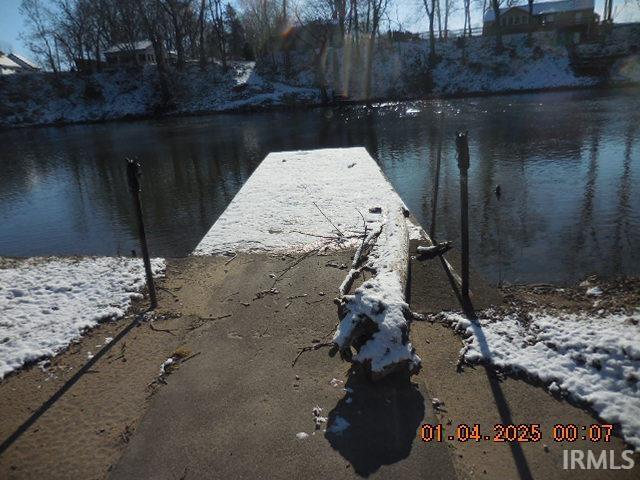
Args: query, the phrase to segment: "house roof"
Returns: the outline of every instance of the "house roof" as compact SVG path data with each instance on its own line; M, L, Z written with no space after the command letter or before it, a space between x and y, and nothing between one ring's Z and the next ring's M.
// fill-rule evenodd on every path
M0 68L5 69L18 69L22 68L21 66L12 60L7 56L3 54L1 55L0 56Z
M39 66L34 63L21 55L13 53L9 53L8 57L17 64L23 67L35 70L39 70Z
M135 51L139 51L148 49L152 44L150 40L146 40L129 43L124 43L116 44L112 46L104 52L106 54L122 52Z
M593 10L595 5L595 0L562 0L560 1L533 3L533 15L539 15L544 14L566 12L582 10ZM528 4L524 4L522 5L515 5L508 7L500 8L500 14L503 14L512 9L520 9L527 13L528 13ZM485 13L484 18L484 22L490 22L494 21L495 17L493 9L489 8Z

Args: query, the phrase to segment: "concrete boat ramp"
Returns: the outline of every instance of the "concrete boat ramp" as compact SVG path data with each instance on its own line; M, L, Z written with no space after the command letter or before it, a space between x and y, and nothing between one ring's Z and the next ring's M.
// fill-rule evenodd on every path
M94 374L85 376L0 459L0 470L9 478L34 478L42 475L59 478L167 479L418 478L634 478L633 471L563 471L563 449L622 450L625 445L617 438L607 445L577 441L569 446L553 442L548 435L539 443L460 442L446 438L426 443L420 439L421 424L443 425L450 432L460 424L479 424L484 432L492 434L494 424L541 424L542 432L550 432L555 423L589 425L596 421L585 412L524 381L501 377L488 367L457 369L462 339L451 329L437 322L412 322L411 341L422 361L422 371L409 379L397 374L374 384L337 357L329 358L326 348L305 352L292 367L300 348L328 341L339 321L333 300L346 274L367 222L374 222L379 208L402 208L404 204L364 148L269 154L188 258L168 260L153 328L147 323L124 337L127 343L94 364ZM408 285L411 309L419 314L461 309L446 263L438 258L426 260L411 256ZM472 272L471 283L476 309L502 302L499 293ZM158 367L173 351L188 359L158 381ZM412 218L410 252L430 241ZM456 254L450 254L448 263L457 269ZM91 464L81 460L99 451ZM115 426L95 430L96 423ZM114 439L107 444L101 436Z
M566 478L569 472L562 469L562 448L551 441L530 444L438 442L423 443L418 433L423 422L456 427L459 423L478 424L488 431L497 423L540 423L549 431L555 423L591 424L591 416L524 382L496 377L492 370L483 368L456 370L461 341L449 328L427 322L414 322L411 335L414 346L423 360L422 372L410 380L395 377L373 384L337 358L328 358L327 349L307 352L291 367L299 348L328 340L335 328L338 314L332 301L349 265L359 240L358 231L378 205L404 205L376 164L363 148L269 154L197 247L192 258L177 260L167 273L167 286L177 297L162 296L160 310L166 315L210 319L184 340L192 351L202 352L167 378L168 384L159 390L111 478L351 478L355 477L416 478ZM443 262L436 259L421 262L412 256L410 274L411 308L421 313L461 308ZM500 302L499 294L475 274L471 281L476 309ZM411 230L411 248L430 242L416 224ZM316 424L317 406L327 421ZM181 273L172 277L171 268ZM592 478L604 478L601 471Z

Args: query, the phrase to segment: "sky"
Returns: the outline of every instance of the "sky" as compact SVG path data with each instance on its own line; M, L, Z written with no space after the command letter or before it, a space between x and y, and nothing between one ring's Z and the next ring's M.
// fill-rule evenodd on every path
M22 0L0 0L0 50L5 51L15 51L16 53L29 54L28 50L18 38L19 34L24 28L21 17L17 11Z
M0 50L7 52L14 52L28 57L30 53L24 43L18 36L25 28L19 12L20 0L0 0ZM428 25L421 0L392 0L392 7L388 13L394 27L401 26L406 30L424 32L428 30ZM640 21L640 0L614 0L614 21ZM481 0L471 0L476 9L472 11L472 25L481 26ZM463 19L460 11L452 13L449 29L462 28ZM604 0L596 0L596 12L601 13ZM462 0L457 0L457 4L462 4ZM526 4L526 0L516 2ZM52 0L42 0L48 3Z

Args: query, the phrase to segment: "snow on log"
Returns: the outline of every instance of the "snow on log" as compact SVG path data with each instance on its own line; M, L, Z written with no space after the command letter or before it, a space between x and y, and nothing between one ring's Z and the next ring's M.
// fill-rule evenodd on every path
M341 296L338 300L340 321L333 338L334 347L333 352L339 350L343 359L363 365L368 368L374 380L379 379L394 371L405 369L411 373L417 373L422 363L409 340L410 314L409 307L405 300L405 288L407 280L409 255L409 233L404 212L401 208L382 209L380 226L374 230L376 239L364 263L359 269L365 268L375 273L374 277L366 281L351 295L344 295L345 282L355 275L351 272L359 270L355 262L361 260L356 254L353 266L341 288ZM354 347L357 353L353 355L350 347ZM373 233L367 238L374 242Z

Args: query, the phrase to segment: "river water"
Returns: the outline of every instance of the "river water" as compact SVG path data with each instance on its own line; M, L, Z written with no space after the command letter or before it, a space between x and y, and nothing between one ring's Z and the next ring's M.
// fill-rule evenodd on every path
M360 106L290 112L222 115L0 131L0 255L23 256L61 254L129 254L137 245L125 174L125 157L137 158L143 165L143 198L151 253L160 256L188 255L266 154L272 151L348 146L366 146L416 217L429 229L437 153L441 149L441 172L436 221L436 238L459 241L459 182L455 148L455 131L463 129L469 133L471 164L469 179L472 265L493 282L570 282L591 274L640 274L640 96L637 90L589 91L502 96L438 101L387 103L370 109ZM497 185L502 186L499 199L494 192Z

